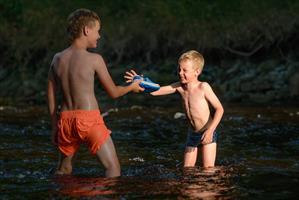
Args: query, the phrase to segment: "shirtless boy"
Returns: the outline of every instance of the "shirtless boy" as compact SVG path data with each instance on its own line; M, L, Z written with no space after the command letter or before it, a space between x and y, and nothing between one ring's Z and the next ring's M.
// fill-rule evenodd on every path
M198 78L202 71L204 64L204 59L202 55L196 51L192 50L181 55L178 61L179 66L178 71L180 81L167 86L163 86L158 90L150 94L155 96L160 95L168 95L177 92L181 95L184 109L190 126L188 133L184 157L184 167L190 167L195 166L197 158L198 147L201 147L202 157L202 164L204 168L214 167L216 156L216 149L217 145L216 142L217 136L215 130L222 117L224 110L219 100L208 83L199 81ZM131 82L134 76L137 75L135 71L131 70L130 72L126 72L126 76L127 82ZM215 109L215 113L212 119L210 112L209 104Z
M115 177L120 176L120 166L113 142L110 136L111 131L106 127L100 112L94 91L94 78L97 77L108 95L113 98L117 98L131 91L136 92L144 91L137 82L127 86L116 86L108 71L105 62L99 54L87 52L87 48L97 48L97 42L100 37L99 33L101 26L99 17L95 12L85 9L78 9L69 15L67 22L68 22L67 31L70 43L69 47L55 55L50 66L48 77L48 87L47 91L48 99L48 106L51 117L52 131L52 140L58 148L60 152L60 158L56 174L71 174L72 170L72 160L81 143L86 143L91 153L97 156L105 168L105 173L106 177ZM57 102L58 91L62 93L62 102ZM57 117L57 110L58 104L61 104L61 113Z

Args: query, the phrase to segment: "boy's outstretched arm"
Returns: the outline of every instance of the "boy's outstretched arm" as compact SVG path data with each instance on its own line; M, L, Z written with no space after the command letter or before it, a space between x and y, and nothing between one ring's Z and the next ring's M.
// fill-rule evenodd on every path
M178 82L174 83L173 84L161 87L160 88L160 89L154 92L149 93L154 96L165 95L171 94L176 92L178 87L180 87L180 83ZM127 74L123 77L126 79L126 82L133 82L134 75L135 76L141 76L137 74L134 70L131 70L125 73Z
M150 94L154 96L165 95L171 94L176 92L178 87L180 87L180 83L179 82L175 82L177 83L174 83L170 85L160 87L160 89L154 92L150 93Z
M137 93L143 91L144 89L139 86L139 83L142 81L137 81L127 86L117 86L112 79L105 63L103 59L100 55L94 54L95 58L93 60L95 61L94 65L96 73L102 85L110 97L114 98L114 99L124 95L132 91Z
M47 95L47 100L49 113L51 118L51 137L52 143L56 145L57 143L56 137L57 131L57 107L56 94L57 84L55 79L54 68L53 70L55 59L55 57L54 57L49 70L48 75Z

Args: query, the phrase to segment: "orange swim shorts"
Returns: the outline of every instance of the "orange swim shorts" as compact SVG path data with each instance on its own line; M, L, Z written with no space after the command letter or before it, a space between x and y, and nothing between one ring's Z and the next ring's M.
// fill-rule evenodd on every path
M106 126L101 115L99 110L75 110L71 111L64 111L60 113L60 118L58 122L58 147L61 152L67 156L71 155L76 152L79 148L81 143L86 143L88 146L91 153L95 154L102 144L104 144L111 132Z

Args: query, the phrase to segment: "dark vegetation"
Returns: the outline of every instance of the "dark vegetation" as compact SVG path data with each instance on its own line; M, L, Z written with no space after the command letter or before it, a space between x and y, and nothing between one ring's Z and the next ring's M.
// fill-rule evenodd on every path
M68 14L80 7L92 9L98 13L102 20L101 39L97 51L103 55L114 77L118 83L122 82L122 73L132 65L137 71L149 75L162 84L168 83L176 80L176 61L181 53L190 49L195 49L203 53L206 60L206 67L202 79L208 81L216 87L223 98L228 101L249 101L255 103L297 101L299 94L299 69L298 65L299 47L299 2L294 0L269 0L259 1L255 0L231 1L224 0L214 1L194 1L186 0L182 1L162 0L145 1L133 0L126 1L118 0L103 0L99 1L87 0L60 1L56 0L31 1L26 0L0 0L0 95L2 104L9 104L16 101L31 102L40 104L45 103L45 94L47 73L49 65L54 54L68 46L65 31L65 24Z

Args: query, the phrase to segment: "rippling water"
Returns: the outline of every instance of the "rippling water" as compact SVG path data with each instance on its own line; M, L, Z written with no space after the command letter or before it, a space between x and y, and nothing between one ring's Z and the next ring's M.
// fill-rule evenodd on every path
M182 169L182 163L187 126L184 118L174 119L174 114L181 111L180 107L167 108L163 107L149 108L136 106L129 108L111 110L105 118L107 125L113 131L112 135L122 167L122 177L113 179L100 178L104 176L104 170L93 156L89 154L86 147L82 146L76 158L74 166L74 172L72 176L56 177L52 175L57 163L58 155L50 140L49 120L45 108L33 107L24 109L13 107L0 107L0 135L1 139L0 154L0 199L36 198L65 199L81 198L90 199L253 199L294 199L298 196L299 172L299 107L258 107L227 105L225 115L218 130L219 134L217 161L217 166L214 171L205 171L199 167Z

